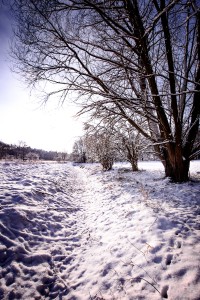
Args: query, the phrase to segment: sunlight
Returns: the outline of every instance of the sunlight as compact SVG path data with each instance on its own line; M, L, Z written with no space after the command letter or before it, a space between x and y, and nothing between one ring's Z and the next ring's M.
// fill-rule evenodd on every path
M22 83L13 76L6 65L2 63L0 82L1 95L0 108L0 123L1 129L0 140L7 143L18 144L19 141L23 141L27 143L27 145L32 147L46 150L71 152L75 139L82 134L82 122L74 117L79 108L71 104L65 104L62 106L58 106L58 99L53 99L45 105L41 106L41 105L36 95L30 95L30 92L24 87Z

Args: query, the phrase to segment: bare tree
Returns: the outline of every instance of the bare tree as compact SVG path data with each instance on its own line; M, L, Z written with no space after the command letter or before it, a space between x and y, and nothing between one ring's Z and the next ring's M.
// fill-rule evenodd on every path
M96 147L97 138L95 133L90 131L91 132L87 132L87 130L83 137L84 141L86 154L87 160L87 162L91 163L98 162L99 162L99 159L97 154Z
M130 162L132 167L132 171L138 171L138 162L139 156L142 150L146 149L146 153L148 148L142 135L135 130L127 121L125 123L123 119L116 116L111 116L107 110L106 115L99 112L97 117L93 116L97 122L98 119L100 121L93 126L90 124L85 122L85 126L86 134L84 135L84 139L86 146L87 156L92 158L95 162L97 155L97 150L96 148L97 140L102 136L98 133L103 132L109 139L109 148L112 149L114 159L122 159Z
M116 156L115 137L111 129L110 131L107 127L101 126L95 126L90 124L86 124L85 127L86 132L84 136L83 136L86 152L87 157L92 161L97 161L101 164L104 171L108 171L112 169Z
M115 142L117 151L122 155L120 156L129 162L130 162L132 169L132 171L138 171L138 162L140 150L143 147L140 133L134 131L132 127L128 124L124 123L123 129L122 127L115 135L116 139Z
M27 144L23 141L19 141L19 144L17 148L17 152L18 158L19 158L24 161L26 160L26 156L30 149L29 145L28 147Z
M33 152L28 152L25 157L27 160L32 161L38 161L39 159L39 155L37 153Z
M109 111L111 115L119 115L153 144L156 152L164 165L166 176L177 182L188 181L190 161L199 150L199 144L195 144L199 126L200 103L199 99L200 91L200 10L195 0L148 0L144 1L130 0L113 2L106 0L102 2L91 0L62 0L40 1L32 0L16 0L13 5L13 9L16 21L15 42L13 49L17 69L24 74L29 83L35 84L44 80L56 84L56 90L48 95L58 92L64 101L69 92L76 92L77 98L81 100L83 107L82 112L91 112L101 110ZM141 119L149 125L143 128L140 124Z
M10 150L11 146L0 141L0 159L1 159L5 158L9 150Z
M74 142L72 154L72 158L75 162L84 163L86 162L86 158L85 147L83 138L80 138Z

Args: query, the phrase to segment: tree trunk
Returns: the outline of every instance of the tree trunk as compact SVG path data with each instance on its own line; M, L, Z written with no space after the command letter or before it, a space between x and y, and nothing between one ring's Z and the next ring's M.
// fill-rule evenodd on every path
M134 149L134 148L132 144L132 149L127 145L125 145L127 150L127 160L131 163L132 169L133 172L138 171L138 156L135 150Z
M181 147L174 147L174 149L165 149L166 151L164 154L164 160L162 161L165 169L165 175L171 179L171 181L179 183L188 181L189 179L189 173L190 161L188 157L183 156Z
M114 161L114 159L106 156L103 157L99 160L103 168L103 171L108 171L112 170L113 165Z
M137 162L133 161L131 161L132 172L133 171L134 172L138 171L138 167Z

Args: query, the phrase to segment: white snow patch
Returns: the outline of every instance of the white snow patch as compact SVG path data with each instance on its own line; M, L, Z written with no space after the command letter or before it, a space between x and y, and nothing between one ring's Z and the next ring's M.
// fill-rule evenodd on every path
M141 171L132 173L129 164L119 163L114 165L114 169L109 172L102 172L99 164L89 164L73 166L69 164L47 163L26 164L20 163L0 163L0 277L0 299L81 299L122 299L126 300L145 299L198 300L200 293L200 182L200 161L192 161L190 169L191 181L183 184L174 184L164 177L164 169L160 162L143 162L138 163Z

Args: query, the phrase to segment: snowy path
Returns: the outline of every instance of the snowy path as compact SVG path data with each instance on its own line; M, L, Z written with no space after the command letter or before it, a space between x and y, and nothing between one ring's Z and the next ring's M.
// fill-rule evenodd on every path
M85 192L82 197L85 203L87 215L85 216L86 236L84 251L80 252L78 264L80 271L79 277L76 272L73 279L76 283L74 287L78 290L72 294L79 299L89 299L89 295L95 299L136 299L133 292L130 288L135 280L140 281L139 274L147 276L152 285L156 283L147 272L143 270L141 265L137 264L138 260L146 265L146 258L145 251L149 249L144 236L148 235L149 228L155 220L154 216L148 215L148 221L145 223L146 229L143 221L148 210L139 200L140 188L136 182L131 184L131 190L126 191L126 181L123 187L123 176L110 173L103 173L95 170L94 174L85 175ZM138 272L136 277L131 275L135 266ZM155 289L150 285L151 290L155 295ZM141 236L143 236L142 241L142 246L143 250L139 250L141 247ZM85 173L82 169L82 179ZM140 290L140 284L136 289ZM131 243L134 239L134 245Z
M167 179L161 180L162 171L158 171L151 174L139 173L135 175L122 169L115 170L115 172L102 173L99 168L94 169L79 168L85 187L82 199L85 204L85 243L81 248L74 265L75 272L70 273L69 279L74 282L75 291L71 293L71 299L171 299L200 300L200 290L200 259L199 255L200 251L200 219L199 215L200 189L199 184L190 183L177 186L169 183Z
M200 186L199 181L178 185L170 184L167 179L162 179L163 173L160 164L141 164L141 168L145 167L149 171L138 172L134 174L122 166L117 166L113 172L102 172L98 165L89 165L72 167L68 164L8 164L0 164L0 243L0 299L46 299L81 300L93 299L152 300L162 299L181 300L199 300L200 290ZM194 178L199 180L199 171L200 163L198 162L193 171Z

